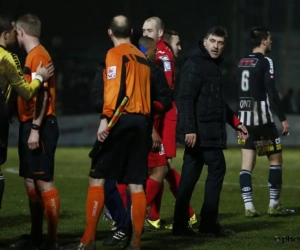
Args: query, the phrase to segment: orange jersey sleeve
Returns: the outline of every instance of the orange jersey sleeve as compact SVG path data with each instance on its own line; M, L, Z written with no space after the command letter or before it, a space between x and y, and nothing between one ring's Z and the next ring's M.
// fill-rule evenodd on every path
M31 70L31 79L35 79L34 78L36 74L37 69L41 61L42 63L42 67L44 67L52 61L48 61L50 60L44 56L37 54L39 55L35 55L32 59ZM48 82L44 82L44 86L47 87L48 87Z
M122 77L121 78L122 72L122 58L117 52L113 50L109 50L107 54L105 63L106 65L105 69L104 82L104 96L103 115L108 116L106 117L111 118L113 115L114 110L116 109L116 105L120 89Z

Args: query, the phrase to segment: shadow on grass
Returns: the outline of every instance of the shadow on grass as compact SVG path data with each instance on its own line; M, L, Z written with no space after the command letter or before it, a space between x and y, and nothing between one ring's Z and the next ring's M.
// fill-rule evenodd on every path
M142 236L142 242L143 250L158 249L170 250L179 249L185 249L185 247L202 245L204 243L204 239L200 237L193 238L183 237L176 237L171 235L170 231L161 230L159 233L155 232L153 233L149 232L145 232ZM59 236L61 249L69 249L68 247L74 244L78 244L80 240L81 234L73 233L75 234L60 234ZM97 232L97 248L104 250L109 249L123 249L125 242L119 245L112 247L106 247L102 246L103 239L113 234L112 232L106 231Z
M26 223L30 223L30 216L25 214L19 214L21 215L17 215L1 217L0 226L0 228L9 228L22 225L22 224Z
M246 221L241 221L228 224L224 225L225 230L227 228L234 231L235 233L239 233L253 231L259 231L264 229L280 227L283 224L289 222L275 221L271 221L261 220L261 218L254 218L244 222Z
M23 225L24 224L30 224L30 215L28 214L19 214L21 215L8 216L2 217L0 223L0 231L3 229L7 229L14 230L15 227L19 227ZM20 235L16 238L1 238L0 245L0 249L7 249L10 245L18 240L21 235ZM60 212L60 221L73 219L74 216L77 216L78 213L65 211ZM29 225L28 229L28 233L27 231L21 233L21 234L25 233L23 234L29 233L30 227ZM44 222L42 223L46 224L47 223L44 216Z

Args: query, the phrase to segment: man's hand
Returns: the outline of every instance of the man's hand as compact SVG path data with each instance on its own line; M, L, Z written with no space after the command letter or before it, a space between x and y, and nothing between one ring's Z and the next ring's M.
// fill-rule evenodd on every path
M31 131L28 141L28 145L29 149L33 150L38 148L39 146L39 140L40 136L39 135L39 131L37 130L31 129Z
M282 127L282 134L283 136L288 135L289 135L289 129L290 127L288 122L286 121L284 121L281 123Z
M238 138L246 140L247 139L249 135L248 134L247 128L242 124L241 124L237 126L236 129L238 132Z
M190 134L186 134L185 137L185 142L188 147L194 147L196 143L197 135L194 133Z
M54 73L54 67L52 63L50 63L44 67L42 67L42 61L41 61L36 71L36 75L40 75L43 79L44 82L48 80Z
M104 142L104 141L108 136L109 132L107 132L107 127L108 123L107 119L101 119L99 127L97 134L98 139L100 142Z
M156 151L160 149L161 141L161 139L156 130L153 127L152 134L152 139L153 143L152 147L152 151Z

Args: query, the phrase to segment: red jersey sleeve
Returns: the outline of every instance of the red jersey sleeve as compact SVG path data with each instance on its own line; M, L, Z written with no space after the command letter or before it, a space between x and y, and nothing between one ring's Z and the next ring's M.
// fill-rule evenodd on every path
M170 49L168 48L164 49L166 50L158 50L155 62L156 64L164 69L165 75L170 88L173 90L174 88L174 60L173 55Z

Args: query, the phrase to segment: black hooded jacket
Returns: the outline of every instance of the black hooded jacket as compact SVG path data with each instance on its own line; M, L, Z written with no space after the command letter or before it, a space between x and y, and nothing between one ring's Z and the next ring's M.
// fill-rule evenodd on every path
M186 134L196 133L197 137L197 141L196 145L203 147L226 148L227 137L226 130L226 121L234 128L240 123L234 113L224 99L224 87L221 80L221 72L219 66L222 61L221 57L214 60L200 42L188 52L188 58L182 67L180 79L180 87L177 99L178 118L177 133L177 141L181 144L185 144L184 140Z

